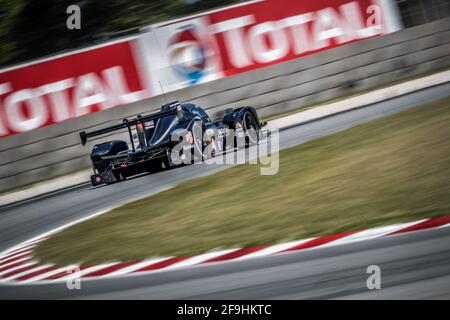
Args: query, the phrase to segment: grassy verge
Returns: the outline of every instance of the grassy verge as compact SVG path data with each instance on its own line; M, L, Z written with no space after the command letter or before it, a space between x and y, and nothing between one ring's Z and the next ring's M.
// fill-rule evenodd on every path
M450 214L450 98L366 124L292 148L281 151L279 174L272 176L259 176L259 165L240 165L211 176L195 179L164 192L116 209L112 212L72 227L37 246L36 255L42 260L59 264L76 263L95 263L114 260L129 261L156 256L196 254L215 249L269 244L363 228Z

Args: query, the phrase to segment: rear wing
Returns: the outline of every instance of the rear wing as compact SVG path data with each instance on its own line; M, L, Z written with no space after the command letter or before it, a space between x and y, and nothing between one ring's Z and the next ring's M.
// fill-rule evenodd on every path
M154 120L170 115L176 114L180 117L181 108L181 104L177 101L163 106L162 111L157 113L145 116L138 115L136 118L129 120L125 118L122 122L122 124L115 125L97 130L89 132L83 131L79 133L82 145L86 144L89 138L90 138L106 134L112 132L127 128L130 136L131 143L133 144L133 139L131 129L131 127L140 123L144 123L149 121ZM133 147L134 150L134 144Z

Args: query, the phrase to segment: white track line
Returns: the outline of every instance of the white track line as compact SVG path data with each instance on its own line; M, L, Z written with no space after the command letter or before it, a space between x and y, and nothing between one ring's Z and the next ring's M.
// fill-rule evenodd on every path
M4 271L0 272L0 276L7 274L14 271L19 270L25 267L27 267L38 263L35 261L29 261L31 262L21 264L21 265L14 267Z
M33 243L42 241L51 236L63 230L72 226L91 219L106 213L112 210L117 207L123 206L125 204L130 203L163 191L169 189L173 187L173 185L169 185L165 187L158 189L155 191L148 194L141 195L118 203L111 207L98 211L94 213L68 223L32 238L18 244L0 253L0 258L8 257L8 259L14 257L16 253L20 251L20 253L25 254L22 250L34 247ZM81 275L86 274L118 263L114 263L112 264L104 264L99 266L95 266L91 268L81 271ZM61 278L52 280L51 282L55 282L63 280L72 275L70 274ZM1 272L0 275L5 273Z
M22 245L24 245L24 246L28 245L33 244L37 245L39 243L49 238L47 237L42 237L44 238L40 238L32 241L28 241Z
M79 223L110 211L113 208L109 208L69 223L38 236L13 247L3 252L0 261L0 268L2 267L1 262L7 261L15 257L27 254L32 252L32 250L27 250L35 247L37 243L62 230ZM407 223L369 229L358 232L337 240L321 245L320 247L351 243L381 237L423 222L431 219L424 219L418 221ZM42 280L47 283L51 283L63 281L78 276L82 277L91 273L105 269L118 264L120 262L114 262L93 266L80 271L78 274L70 273L57 279L44 280L45 279L69 269L71 266L56 269L37 275L32 278L16 283L30 283ZM192 257L186 259L155 271L160 271L201 264L206 261L229 253L240 249L238 248L207 253ZM246 259L274 254L318 238L310 238L271 246L237 258L231 260L239 260ZM117 276L132 273L136 271L174 257L168 257L145 260L119 269L103 275L92 277L92 279L103 277ZM6 282L43 269L51 267L53 265L37 265L36 267L10 276L0 280L0 282ZM30 261L27 263L22 263L18 266L0 272L0 276L19 270L37 263L36 261ZM31 259L31 256L26 256L15 261L10 261L2 266L5 267ZM450 226L449 223L438 228Z
M283 243L271 246L255 252L239 257L235 260L241 260L258 257L265 256L281 252L288 249L309 241L314 239L316 238L310 238L308 239L300 240Z
M378 238L414 225L424 222L429 219L424 219L422 220L416 221L408 223L399 224L387 226L373 228L361 231L342 238L325 244L321 245L321 247L325 247L351 243L363 241L371 239Z
M68 271L68 267L64 267L60 268L53 270L40 274L28 279L21 282L22 284L30 283L50 277L63 272Z
M33 273L37 271L51 267L53 265L41 265L34 268L15 274L3 279L5 281L10 281L19 278L28 274Z
M172 257L168 257L166 258L150 259L139 262L127 267L122 268L105 275L106 276L117 276L126 274L131 273L138 270L157 263L168 259Z
M445 71L428 76L380 89L361 94L334 102L314 107L305 111L301 111L296 113L272 120L268 121L267 128L270 129L278 129L293 125L297 125L326 116L332 115L340 112L353 110L362 106L375 103L386 100L390 98L402 96L412 92L448 82L450 78L450 70Z
M68 223L44 233L30 239L10 248L4 251L0 254L0 257L4 256L13 252L21 249L26 247L31 243L59 232L69 227L82 222L88 220L105 213L111 211L111 210L120 205L117 205L117 206L99 211L95 213Z
M35 247L33 246L26 246L28 247L24 247L18 250L16 250L5 255L0 258L0 261L3 261L8 260L16 256L18 256L24 254L24 252L28 252L32 250L29 250Z
M6 264L10 264L9 263L20 259L17 258L21 258L25 256L31 256L32 250L28 250L30 251L26 251L19 253L21 254L14 255L5 259L0 261L0 268Z
M19 255L10 257L9 258L4 260L0 262L0 268L2 268L3 267L5 262L7 262L7 265L8 264L13 261L11 261L9 260L14 259L20 256L31 256L32 250L30 250L28 251L23 252ZM16 259L18 260L13 260L16 261L21 259ZM8 262L6 261L10 261Z
M203 254L191 257L185 260L175 263L164 268L165 270L183 267L199 264L206 261L229 253L240 249L236 248L233 248L235 249L229 249L213 252Z
M80 271L79 273L71 273L67 275L54 280L54 282L62 281L75 277L83 277L83 276L96 271L107 268L111 266L119 264L117 263L119 262L115 262L113 263L107 263L90 267ZM67 270L71 267L69 266L65 269Z
M11 253L14 251L24 248L34 241L38 241L44 238L48 238L48 237L57 233L67 228L80 223L91 219L106 213L116 208L124 205L128 203L134 202L169 189L174 187L173 183L164 187L156 189L155 191L150 193L141 195L118 203L108 208L98 211L94 213L65 224L61 226L39 235L12 247L0 253L0 258Z
M18 259L10 262L3 265L0 265L0 269L2 269L11 265L12 265L28 260L32 259L32 257L30 256L25 256L24 258Z

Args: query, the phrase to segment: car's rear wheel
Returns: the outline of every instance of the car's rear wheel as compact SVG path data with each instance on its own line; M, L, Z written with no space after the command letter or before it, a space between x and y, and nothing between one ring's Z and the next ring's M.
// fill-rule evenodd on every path
M127 176L123 174L124 173L120 171L116 171L113 173L115 178L116 178L116 182L120 182L126 180Z

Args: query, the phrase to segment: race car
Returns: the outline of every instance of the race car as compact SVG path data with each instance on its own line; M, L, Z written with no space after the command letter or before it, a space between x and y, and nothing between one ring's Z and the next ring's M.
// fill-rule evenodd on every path
M191 103L182 103L175 101L163 105L158 113L147 115L140 115L132 119L123 119L122 123L91 132L80 132L81 144L85 145L89 138L106 134L116 131L128 131L129 142L121 140L113 140L94 145L90 155L94 173L91 177L91 184L95 186L122 181L131 176L147 172L155 172L172 167L200 162L207 158L216 156L228 151L246 147L258 143L263 134L262 129L265 123L260 122L255 108L249 106L232 109L226 109L222 120L213 122L201 106Z

